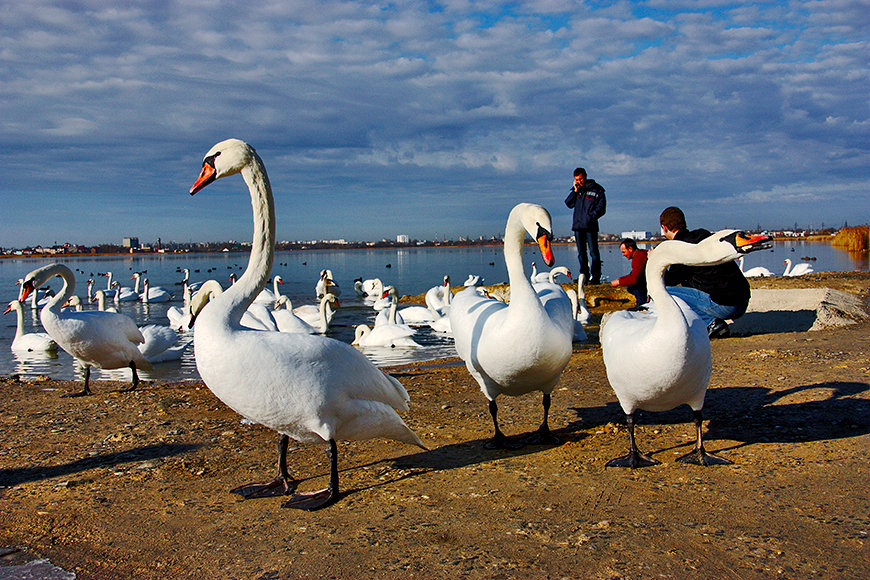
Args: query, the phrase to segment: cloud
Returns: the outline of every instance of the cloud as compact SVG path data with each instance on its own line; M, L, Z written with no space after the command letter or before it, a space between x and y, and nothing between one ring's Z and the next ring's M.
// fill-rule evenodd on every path
M508 200L534 199L548 203L563 229L570 221L561 204L573 167L583 165L608 189L609 211L601 227L615 231L641 227L638 202L653 215L670 203L707 204L699 212L727 201L748 206L752 222L781 219L777 195L756 192L794 192L791 222L848 213L851 221L867 220L844 202L813 209L809 199L824 200L829 187L866 197L870 164L867 138L867 1L768 3L650 1L599 6L585 3L527 2L364 3L360 2L174 2L116 5L97 1L63 4L37 0L5 6L0 28L0 96L3 100L0 190L25 195L86 195L98 205L146 198L149 205L194 207L180 195L210 145L230 135L246 139L264 155L275 188L304 198L282 201L300 214L282 214L288 238L381 238L396 219L357 219L381 196L392 196L393 213L414 221L416 236L466 234L475 220L485 232L500 231ZM249 235L247 221L217 207L209 219L193 225L170 212L150 212L139 237L216 239ZM51 218L54 229L75 242L118 238L110 220L82 232L73 207L66 220ZM336 218L312 223L304 195L328 193ZM0 246L34 242L33 230L11 224L0 236ZM450 212L425 212L434 196L449 204ZM212 195L229 198L244 194L237 184ZM39 219L24 203L17 221ZM233 209L246 212L244 198Z

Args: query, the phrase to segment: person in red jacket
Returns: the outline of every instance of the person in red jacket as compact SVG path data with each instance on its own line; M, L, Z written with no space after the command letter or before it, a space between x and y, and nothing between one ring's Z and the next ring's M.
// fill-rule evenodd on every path
M611 287L624 286L636 298L636 305L632 310L637 309L648 300L645 271L648 255L648 251L643 249L638 249L635 240L628 238L624 238L620 244L620 251L625 258L631 261L631 270L629 274L625 275L611 281Z

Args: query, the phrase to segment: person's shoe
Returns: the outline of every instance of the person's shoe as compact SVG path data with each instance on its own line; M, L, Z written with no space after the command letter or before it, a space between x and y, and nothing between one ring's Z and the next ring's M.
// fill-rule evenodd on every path
M730 336L730 330L728 324L722 319L717 318L707 326L709 339L718 338L725 338Z

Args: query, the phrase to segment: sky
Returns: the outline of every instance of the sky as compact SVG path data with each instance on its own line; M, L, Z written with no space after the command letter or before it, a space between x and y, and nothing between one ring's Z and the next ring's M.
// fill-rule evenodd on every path
M657 0L630 2L551 0L508 2L458 0L391 2L311 0L0 1L0 200L3 210L0 247L63 243L120 243L122 236L137 236L141 242L250 240L251 202L240 176L220 180L193 197L187 194L211 145L232 136L249 142L264 160L276 199L278 240L380 240L406 234L418 240L501 235L509 209L519 202L538 202L551 212L556 236L570 235L571 211L563 205L578 165L607 190L607 213L600 221L601 231L658 230L658 213L671 204L683 208L690 228L777 228L858 225L870 220L870 0L783 1Z

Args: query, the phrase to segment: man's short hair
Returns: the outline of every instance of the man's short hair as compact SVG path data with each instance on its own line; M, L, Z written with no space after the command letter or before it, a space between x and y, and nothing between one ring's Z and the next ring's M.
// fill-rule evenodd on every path
M672 206L664 209L660 216L660 224L672 231L678 231L687 227L684 214L678 207Z
M587 177L587 173L585 169L581 167L579 167L574 170L574 177L576 177L579 175L583 175L584 179L585 178Z
M633 250L637 250L637 245L635 240L631 238L625 238L620 241L620 246L625 246Z

